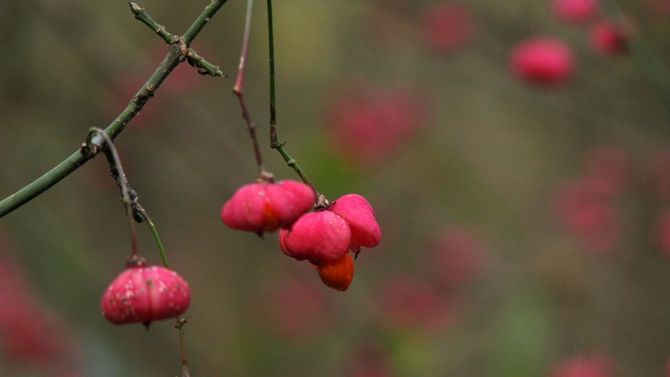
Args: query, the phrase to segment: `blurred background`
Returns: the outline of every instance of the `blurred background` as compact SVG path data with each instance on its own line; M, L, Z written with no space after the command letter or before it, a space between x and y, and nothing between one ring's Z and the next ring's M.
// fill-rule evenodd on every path
M280 137L322 193L333 199L353 191L369 198L385 234L379 247L360 253L353 284L345 294L324 286L312 267L284 256L273 233L262 238L225 227L220 220L220 207L240 186L257 179L252 150L232 87L238 63L246 1L228 1L192 46L231 77L218 79L199 76L189 65L181 64L116 141L130 182L161 231L172 267L189 281L193 294L186 334L193 376L332 376L373 377L413 376L551 377L666 376L670 348L670 198L670 91L667 62L670 57L670 2L663 0L618 1L484 0L374 0L340 1L286 0L275 2ZM0 370L10 376L173 376L179 374L178 339L171 321L156 322L148 332L140 325L113 326L103 319L98 306L103 290L122 270L130 249L125 214L104 158L97 157L43 195L0 220ZM0 1L0 42L5 52L0 77L0 197L9 195L67 157L83 140L89 128L109 125L160 61L168 48L144 25L134 20L125 1L4 0ZM298 178L268 146L267 26L264 1L256 2L245 94L271 171L280 179ZM172 33L182 33L207 3L146 0L140 3ZM147 227L139 226L141 252L152 264L161 262Z

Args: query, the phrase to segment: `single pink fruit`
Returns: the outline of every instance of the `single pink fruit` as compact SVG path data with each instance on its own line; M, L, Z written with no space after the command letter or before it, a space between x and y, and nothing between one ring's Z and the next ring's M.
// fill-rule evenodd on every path
M351 243L349 249L357 253L361 247L366 247L370 248L378 245L382 236L380 227L376 219L374 211L371 205L363 196L356 194L348 194L337 199L332 206L330 210L342 218L349 224L351 231Z
M424 16L423 27L423 32L426 40L433 49L440 52L450 52L467 44L472 38L475 32L475 25L474 18L470 9L462 5L451 3L443 3L429 9Z
M573 54L570 48L563 42L557 39L549 38L532 38L522 42L513 50L510 62L512 72L528 83L536 85L553 86L564 83L573 75L575 68L575 64Z
M158 266L146 267L143 262L139 262L137 266L128 267L112 282L103 295L101 302L102 311L106 319L115 324L122 324L139 322L147 326L153 321L175 317L184 313L190 305L190 289L187 282L173 270Z
M238 189L232 198L227 201L222 208L221 215L223 222L230 227L235 229L259 233L276 231L279 227L289 227L299 217L311 209L315 199L315 192L308 186L297 181L287 180L276 183L254 183L245 185Z
M335 263L343 257L347 252L351 243L351 231L349 226L343 218L328 210L323 210L305 214L294 223L290 230L282 229L279 234L280 245L285 254L299 260L307 259L315 265Z
M558 18L565 22L572 23L584 23L593 19L599 12L599 0L553 0L553 10Z
M590 31L590 42L593 50L604 55L613 55L626 52L628 39L625 30L619 25L610 22L602 21L594 24Z

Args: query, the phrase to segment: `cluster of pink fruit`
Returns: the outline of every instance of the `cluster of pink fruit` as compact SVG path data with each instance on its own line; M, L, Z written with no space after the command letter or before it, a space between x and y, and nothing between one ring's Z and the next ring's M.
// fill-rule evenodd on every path
M522 42L513 50L510 60L510 69L519 77L530 84L546 86L558 85L564 83L573 76L576 64L574 55L570 47L560 39L551 37L533 37ZM581 24L593 22L590 31L590 43L594 51L606 55L612 55L625 52L630 33L622 24L601 18L599 0L554 0L553 9L556 16L562 21L573 24Z
M281 250L287 255L298 260L306 260L315 266L323 282L329 287L343 291L349 287L354 275L354 260L349 251L357 255L363 247L371 248L379 244L381 237L381 231L376 219L373 208L365 198L357 194L344 195L331 204L307 185L296 181L287 180L274 183L270 178L259 182L242 186L222 207L221 216L224 223L234 229L254 232L260 235L280 229L279 240Z

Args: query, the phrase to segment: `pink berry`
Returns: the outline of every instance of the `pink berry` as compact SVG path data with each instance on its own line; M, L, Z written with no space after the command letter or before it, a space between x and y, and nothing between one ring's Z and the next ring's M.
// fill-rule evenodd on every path
M626 52L628 39L625 32L621 26L610 22L603 22L594 23L590 31L590 42L592 47L595 51L604 55L614 55Z
M574 23L582 23L590 21L596 16L599 11L599 0L553 0L553 9L558 18L565 22Z
M306 259L315 265L335 263L347 253L351 243L351 232L349 224L341 217L329 210L323 210L305 214L294 223L290 230L282 229L279 234L281 248L287 255L300 260Z
M122 324L139 322L148 326L152 321L165 319L178 316L185 312L190 304L190 289L187 282L174 271L160 266L145 267L141 262L140 265L127 268L112 282L103 295L101 302L102 311L107 320L115 324Z
M549 86L565 83L573 74L575 69L575 64L573 54L569 47L560 40L551 38L533 38L522 42L516 47L512 53L510 62L512 71L523 80L531 84Z
M288 227L300 216L311 209L315 198L314 191L308 186L297 181L287 180L276 183L254 183L245 185L238 189L231 199L226 202L222 208L221 215L223 222L230 227L235 229L259 233L276 231L279 227Z
M381 229L376 219L374 211L371 205L363 196L356 194L349 194L338 198L332 206L330 210L342 218L349 224L351 231L351 243L349 249L355 252L359 252L361 247L366 247L370 248L378 245L381 239Z
M461 5L450 3L442 3L428 10L425 16L423 30L426 40L434 50L442 52L450 52L464 45L472 39L475 31L475 27L474 18L469 8Z

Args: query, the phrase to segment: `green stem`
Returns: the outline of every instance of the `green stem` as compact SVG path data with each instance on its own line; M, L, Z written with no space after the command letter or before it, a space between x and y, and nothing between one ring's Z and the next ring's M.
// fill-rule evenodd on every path
M289 167L295 171L304 183L308 185L318 194L318 192L305 172L294 158L288 152L285 147L285 143L280 142L278 133L276 109L276 81L275 58L274 35L274 29L272 5L272 0L267 0L268 33L269 43L269 63L270 85L270 144L271 148L277 150Z
M271 146L273 147L280 144L278 140L278 134L276 116L276 82L275 59L274 34L274 28L272 4L272 0L267 0L267 13L268 27L269 49L269 54L270 96L270 130Z
M156 21L146 10L135 3L131 2L129 4L131 11L137 19L146 25L164 40L168 45L177 44L179 45L181 41L180 37L167 31L165 27ZM197 68L199 73L205 75L210 75L216 77L225 77L225 75L221 69L216 65L209 62L201 56L193 49L189 47L185 44L179 48L186 51L182 51L186 57L189 64Z
M212 0L210 4L208 5L187 30L183 35L184 41L188 46L192 42L202 29L211 19L218 11L228 0Z
M135 3L131 2L129 4L131 11L135 16L135 18L143 23L153 30L157 34L168 44L175 43L179 41L179 36L169 33L164 26L160 24L156 21L147 13L145 9Z
M0 201L0 218L32 200L69 175L93 157L93 155L84 156L79 149L43 175L11 195ZM176 66L180 63L183 58L182 52L173 46L155 71L138 91L134 97L127 106L105 130L109 137L114 139L139 112ZM183 37L186 44L191 43L205 25L227 0L214 0L204 10L188 29Z
M142 215L144 219L150 228L154 241L159 251L160 256L163 266L167 268L169 267L169 265L164 246L162 242L157 228L155 224L150 217L147 212L138 202L135 207Z

